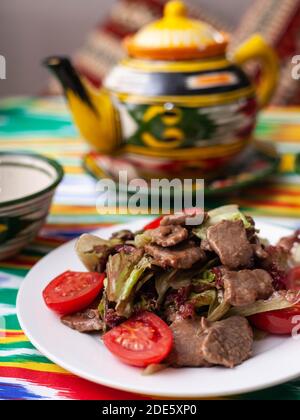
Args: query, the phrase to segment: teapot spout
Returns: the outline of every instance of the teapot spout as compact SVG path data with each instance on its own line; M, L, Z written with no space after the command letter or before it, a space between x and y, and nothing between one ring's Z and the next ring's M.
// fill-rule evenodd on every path
M75 123L84 139L88 141L98 152L105 153L111 153L115 151L120 142L120 134L119 119L108 92L103 90L99 91L90 86L88 82L82 79L79 75L69 59L65 57L59 57L55 56L46 58L43 63L54 75L62 85L64 92L67 101Z
M96 113L96 109L91 100L86 88L80 78L77 72L71 62L67 57L57 57L55 56L46 58L43 63L54 75L58 80L64 90L65 95L68 96L68 91L72 91L75 94L89 107Z

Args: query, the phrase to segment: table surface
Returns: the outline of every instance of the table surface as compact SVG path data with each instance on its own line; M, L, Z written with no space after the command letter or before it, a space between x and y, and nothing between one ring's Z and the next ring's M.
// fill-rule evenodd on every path
M57 190L48 220L35 241L30 244L19 256L0 262L0 399L137 399L142 397L88 382L69 373L50 361L34 348L20 328L16 314L15 303L19 286L29 270L40 258L61 244L83 233L118 223L122 223L132 220L130 216L101 216L97 213L95 204L96 200L95 181L82 170L82 155L89 150L78 136L63 102L55 98L10 98L0 102L0 140L1 150L28 150L47 155L58 160L63 164L66 174L63 182ZM248 189L243 195L224 199L216 199L209 203L209 207L232 201L237 202L250 213L259 217L272 217L273 223L294 229L300 226L299 214L300 208L300 178L289 171L269 183ZM277 140L285 136L291 136L285 144L293 144L293 148L298 150L300 143L300 110L270 110L262 115L257 134L264 138L271 133ZM261 399L300 399L300 381L295 381L271 389L232 398Z

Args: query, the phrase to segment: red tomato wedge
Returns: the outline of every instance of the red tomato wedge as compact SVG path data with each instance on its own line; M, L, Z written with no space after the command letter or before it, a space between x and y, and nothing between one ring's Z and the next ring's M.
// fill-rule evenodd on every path
M155 219L151 222L145 226L144 227L143 229L144 231L154 229L160 226L160 221L161 221L163 217L161 217L163 216L159 217Z
M111 352L123 362L127 364L139 367L145 367L153 363L158 363L165 359L171 350L173 341L172 331L163 320L154 314L149 312L143 312L138 314L106 333L103 337L104 344Z
M300 317L300 306L299 304L290 308L274 311L267 312L254 315L249 318L251 323L257 328L268 333L278 335L287 335L292 333L298 322L299 325Z
M291 290L300 291L300 267L295 267L289 271L289 273L287 277L287 284L286 286L288 290Z
M66 271L50 282L43 292L43 297L47 306L54 311L62 315L73 313L82 310L91 304L99 294L103 287L103 283L106 275L92 272L78 272Z
M256 327L263 331L273 334L279 335L283 335L292 334L294 328L297 322L299 323L299 319L297 320L300 315L300 304L296 304L296 305L290 308L262 313L254 315L249 318L252 324ZM288 290L300 291L300 267L296 267L291 269L287 277L287 282L286 286Z

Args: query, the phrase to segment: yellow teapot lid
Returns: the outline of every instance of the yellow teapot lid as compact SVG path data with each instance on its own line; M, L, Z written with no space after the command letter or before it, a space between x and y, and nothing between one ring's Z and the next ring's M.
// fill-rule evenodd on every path
M186 5L182 2L177 0L172 0L166 4L163 18L147 25L134 35L130 36L125 39L125 47L129 55L136 58L160 60L185 60L216 56L224 53L228 43L228 37L223 33L218 31L208 24L201 21L188 18Z

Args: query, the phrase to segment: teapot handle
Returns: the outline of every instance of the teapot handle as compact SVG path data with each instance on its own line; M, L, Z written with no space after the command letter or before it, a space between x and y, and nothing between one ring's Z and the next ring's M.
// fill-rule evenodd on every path
M237 64L242 65L251 60L258 60L261 64L261 71L260 80L257 85L256 91L260 108L264 107L269 103L274 92L279 78L279 61L276 52L269 46L261 35L255 34L239 47L233 54L233 59Z

